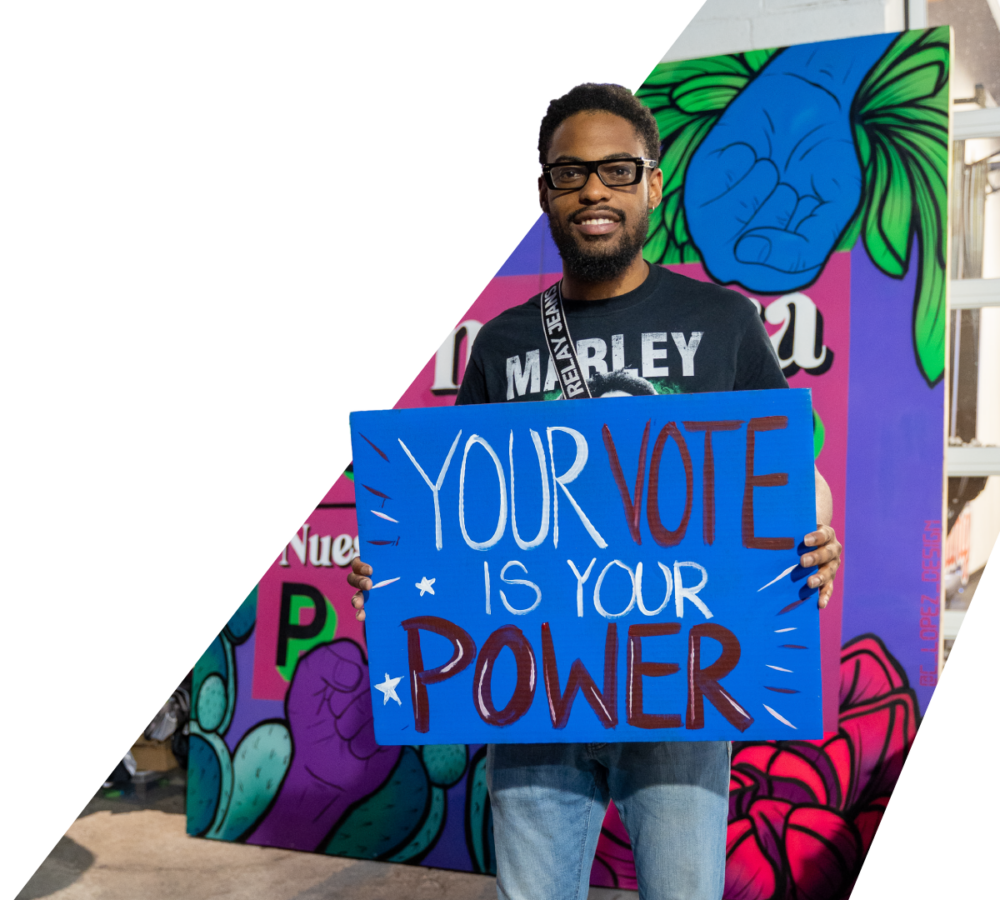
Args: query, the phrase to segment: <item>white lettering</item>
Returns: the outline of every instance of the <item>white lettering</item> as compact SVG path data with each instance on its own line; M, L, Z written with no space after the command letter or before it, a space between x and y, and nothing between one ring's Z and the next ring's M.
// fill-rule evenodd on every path
M707 620L714 616L697 594L705 587L708 581L708 574L705 568L694 562L680 562L674 561L674 590L678 617L683 617L683 603L685 598L690 600L703 614ZM695 568L701 575L701 579L697 585L689 587L683 584L681 572L682 567Z
M525 550L539 546L547 536L549 528L550 506L548 475L543 446L539 435L536 431L528 429L534 444L539 464L542 492L542 506L541 523L537 536L530 542L523 541L519 534L516 523L515 490L515 469L513 455L514 434L510 431L509 450L509 458L511 474L510 485L512 535L520 549Z
M500 460L488 442L483 438L474 434L468 440L465 446L460 472L459 503L458 507L460 528L465 541L472 549L485 550L494 545L499 541L505 531L507 515L507 506L506 481ZM500 502L500 506L497 525L494 534L487 541L481 542L474 541L467 532L465 521L464 494L466 470L468 456L471 449L476 444L482 445L493 461L497 472Z
M659 607L651 611L646 608L642 600L641 591L638 601L639 609L644 615L651 616L657 615L664 610L669 603L673 589L673 580L670 569L660 562L658 565L665 577L666 585L665 597ZM636 569L641 569L641 562Z
M591 370L604 374L608 371L606 360L607 346L605 341L599 338L577 340L576 347L578 356L582 369L582 377L585 381L589 379Z
M525 369L522 371L520 356L514 356L506 360L507 391L506 399L511 400L515 398L515 388L517 396L522 396L529 392L538 393L540 389L540 350L533 350L526 353Z
M453 455L462 433L460 430L449 451L436 481L432 483L423 469L401 439L397 439L400 445L423 479L432 492L435 517L436 550L442 550L442 529L439 499L439 492L442 486Z
M597 558L593 558L582 577L572 559L567 559L567 562L576 577L577 583L577 593L576 593L578 617L583 617L583 586L588 578Z
M338 566L342 567L347 566L356 554L354 543L354 538L348 534L340 534L333 542L332 553L333 562Z
M587 532L599 547L605 550L607 543L594 527L566 486L577 478L582 471L587 461L589 452L586 440L582 434L574 429L561 426L547 427L547 433L553 480L553 546L558 547L559 524L558 513L558 491L556 485L562 490L579 517ZM556 474L553 440L553 433L557 431L567 433L574 439L576 446L576 455L572 466L561 477Z
M291 540L283 553L282 558L281 565L288 566L287 553L288 547L290 547L296 555L302 565L306 565L306 555L309 530L309 524L303 524L301 531L301 536L297 533Z
M624 335L620 334L612 335L612 367L614 371L623 371L632 376L638 376L638 370L633 368L625 369L624 339Z
M704 333L696 331L691 334L690 341L686 341L683 333L671 333L672 339L682 358L682 372L683 376L688 377L694 376L695 372L694 363L694 357Z
M506 563L501 570L500 576L502 581L506 584L511 585L521 585L529 587L534 590L536 595L534 603L529 607L525 609L515 609L509 603L504 592L500 589L499 593L504 607L510 612L515 615L525 615L531 612L539 606L542 597L542 593L538 585L530 581L521 579L507 579L505 576L508 569L512 566L517 566L527 575L527 569L522 563L516 560L513 560Z
M630 612L636 604L636 582L635 573L629 567L619 560L613 560L604 567L598 578L594 591L594 606L598 613L609 620L615 620L621 618ZM603 581L608 571L615 565L621 567L629 574L631 585L631 596L627 607L622 611L616 614L607 613L600 600L600 592Z
M814 302L805 294L798 292L778 298L765 309L765 320L769 323L779 325L779 330L770 338L783 369L793 365L806 370L813 370L824 366L828 359L828 348L823 345L820 330L821 317ZM789 327L792 328L791 342L792 350L790 357L781 357L780 350Z
M654 333L643 333L641 337L642 357L642 377L647 378L655 376L667 376L669 372L669 366L658 366L656 360L667 358L667 348L659 349L654 346L658 343L665 343L668 335L664 332L656 332Z
M548 357L548 361L545 380L543 389L546 393L553 390L558 384L558 379L557 372L554 360L550 354Z
M320 537L319 535L313 534L309 539L309 546L310 552L309 557L311 565L315 567L331 567L333 564L330 558L331 536L327 535Z
M448 394L457 392L459 375L458 366L458 349L464 337L465 340L465 359L466 365L471 355L473 344L482 326L480 322L473 320L466 320L453 330L435 355L434 380L430 390L436 394Z

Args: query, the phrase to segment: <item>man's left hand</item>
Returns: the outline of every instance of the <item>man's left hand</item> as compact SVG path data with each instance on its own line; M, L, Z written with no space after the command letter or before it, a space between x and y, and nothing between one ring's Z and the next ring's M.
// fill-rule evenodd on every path
M840 566L843 548L831 526L822 524L817 526L817 531L807 534L804 539L804 544L810 548L800 559L800 565L805 568L817 566L818 570L810 576L807 583L811 587L820 587L818 604L821 609L826 607L833 592L835 576Z

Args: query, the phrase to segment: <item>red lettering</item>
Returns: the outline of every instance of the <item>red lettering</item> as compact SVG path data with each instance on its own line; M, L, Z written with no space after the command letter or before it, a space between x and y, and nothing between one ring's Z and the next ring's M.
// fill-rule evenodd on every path
M655 442L651 460L647 500L647 517L650 530L657 544L664 547L673 546L680 543L685 534L692 507L693 483L693 471L690 455L683 437L674 422L669 422L661 430ZM673 531L666 529L662 524L659 513L658 496L661 456L668 437L673 437L680 453L685 475L686 498L684 511L679 527Z
M650 424L648 420L642 438L634 490L634 500L630 497L611 433L606 423L602 429L602 436L607 453L613 476L620 493L629 530L634 541L641 545L640 521L641 511L641 496L644 480L646 455Z
M407 632L408 651L415 730L420 733L426 733L429 729L429 707L427 685L442 682L467 668L476 656L476 646L470 635L458 626L442 618L431 616L419 616L402 621L401 625ZM420 643L420 629L441 635L451 641L454 649L451 658L444 664L431 669L424 669Z
M642 661L642 646L641 641L643 637L665 636L677 634L680 630L680 623L673 622L629 626L628 635L628 648L626 669L627 687L627 720L630 725L646 729L681 727L681 717L676 714L655 714L645 712L643 706L643 677L663 677L679 672L679 665L674 663L648 662Z
M736 420L723 420L719 421L691 422L683 422L685 430L692 432L705 432L703 475L703 540L706 545L711 545L714 541L715 509L714 478L714 457L711 437L714 431L732 431L738 429L744 422Z
M529 709L533 699L536 682L536 668L534 652L522 631L513 625L506 625L493 632L485 642L475 667L473 683L473 697L475 707L481 718L489 725L502 726L509 725L521 718ZM513 652L517 672L515 688L511 698L502 710L497 711L492 701L491 684L495 661L505 646Z
M732 671L739 662L741 651L738 639L730 630L712 622L693 626L689 634L688 675L688 702L686 718L686 729L699 729L704 727L704 710L703 699L705 696L722 716L742 733L755 721L750 715L717 681ZM722 644L722 652L715 662L702 670L700 662L701 641L703 637L711 638Z
M564 729L568 723L572 706L578 691L582 693L604 728L613 728L618 724L617 709L617 651L618 647L617 628L616 623L609 623L607 627L604 666L604 688L602 693L579 658L572 662L565 693L560 692L560 682L555 652L549 623L545 622L541 628L543 659L543 674L553 728Z
M750 419L747 429L746 460L746 475L742 519L742 542L745 547L752 549L787 550L795 547L795 540L791 537L758 537L755 533L753 504L755 487L764 487L785 486L788 482L788 473L754 474L755 432L786 429L788 422L787 416L771 416Z

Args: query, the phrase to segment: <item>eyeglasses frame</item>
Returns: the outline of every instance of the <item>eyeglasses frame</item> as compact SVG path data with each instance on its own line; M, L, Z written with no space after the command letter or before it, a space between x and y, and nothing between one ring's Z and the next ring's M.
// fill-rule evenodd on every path
M546 183L550 189L560 191L572 191L581 190L589 180L590 174L596 174L600 181L607 187L613 188L633 186L641 181L646 170L654 170L659 165L657 160L641 157L621 157L621 158L586 161L558 162L542 164L542 173ZM600 166L616 163L617 162L631 162L637 165L636 177L633 181L625 184L610 185L605 182L599 171ZM553 182L551 175L551 170L561 166L577 166L586 168L588 172L587 180L579 188L559 188Z

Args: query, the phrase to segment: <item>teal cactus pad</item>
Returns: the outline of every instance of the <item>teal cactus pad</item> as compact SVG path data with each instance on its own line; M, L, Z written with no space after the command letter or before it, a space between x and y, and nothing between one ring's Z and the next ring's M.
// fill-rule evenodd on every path
M227 695L226 686L219 674L213 673L205 678L198 691L196 699L195 714L199 727L205 731L211 732L217 729L225 717L227 705Z
M495 874L495 853L493 847L493 839L490 806L486 778L486 757L485 748L478 752L469 771L466 793L466 815L467 841L474 868L477 872Z
M440 835L443 826L447 808L447 800L445 790L436 786L431 788L430 808L424 821L417 833L407 844L403 849L389 857L389 861L396 862L418 862L433 847Z
M205 740L196 734L190 735L187 777L187 833L193 835L203 834L210 826L214 818L220 794L221 772L219 762L213 749Z
M224 681L228 676L227 656L220 637L215 638L194 666L193 681L193 696L197 696L201 683L210 675L214 673L219 675Z
M371 859L383 858L397 847L406 845L425 819L430 803L430 786L425 769L416 750L411 747L404 747L396 767L382 786L348 814L322 852L332 855Z
M231 800L218 834L219 839L236 841L249 830L272 801L287 771L291 759L292 747L291 739L287 726L278 722L266 722L251 730L240 742L233 756L233 787Z
M463 744L447 744L443 745L426 745L421 748L421 753L430 781L438 787L448 788L457 783L465 773L468 762L468 747Z

